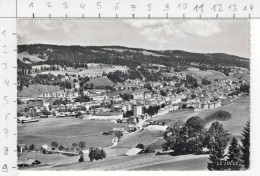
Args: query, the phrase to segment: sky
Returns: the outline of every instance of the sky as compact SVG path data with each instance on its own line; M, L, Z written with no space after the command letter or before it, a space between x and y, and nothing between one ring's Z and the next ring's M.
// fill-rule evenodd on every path
M156 50L181 50L200 53L225 53L239 56L249 58L249 20L199 20L155 19L111 19L107 20L99 19L74 19L70 20L38 19L33 20L21 19L18 22L18 44L40 44L72 45L93 46L102 46L115 45Z

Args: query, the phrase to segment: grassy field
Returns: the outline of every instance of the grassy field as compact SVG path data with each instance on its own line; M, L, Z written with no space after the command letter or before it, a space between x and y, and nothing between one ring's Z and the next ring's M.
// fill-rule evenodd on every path
M87 83L88 84L93 84L94 86L95 87L102 86L106 87L104 86L114 86L115 85L112 81L107 78L98 78L94 79L90 79Z
M165 122L169 126L176 121L181 121L186 122L190 117L195 116L200 116L201 118L205 118L209 117L212 118L212 115L216 115L216 113L226 111L231 117L224 119L226 121L220 121L221 124L223 124L224 128L230 131L232 136L240 137L243 129L246 123L250 117L250 112L249 105L250 107L249 97L243 97L236 100L229 104L213 110L208 110L196 112L191 110L178 110L168 114L162 116L158 116L150 120ZM150 145L156 149L161 149L161 145L165 142L162 138L163 137L163 133L156 131L148 131L144 130L139 132L130 134L123 136L123 137L116 148L126 148L135 147L138 143L142 143L146 146ZM212 121L208 119L206 127L209 127Z
M200 116L201 118L205 118L221 110L230 113L231 117L231 118L225 121L221 121L221 122L226 130L227 128L231 133L232 135L237 136L241 136L242 129L243 129L246 123L250 118L250 97L246 96L248 97L243 97L239 98L228 104L219 108L211 110L200 111L194 112L196 111L182 110L178 110L168 114L162 116L158 116L151 120L162 121L166 121L167 125L171 125L174 121L179 120L185 121L189 118L193 116Z
M33 84L28 87L25 87L21 90L23 91L18 91L18 97L38 97L39 94L46 92L55 92L60 91L60 87L58 86L46 85L34 84Z
M112 135L102 135L101 132L110 130L115 127L126 127L126 125L120 124L115 124L108 121L96 121L82 120L74 118L47 118L45 119L40 119L40 121L35 123L31 123L23 124L22 126L18 126L18 143L26 144L28 146L32 144L36 145L38 149L44 144L50 146L51 142L56 141L59 145L63 145L65 147L72 147L72 143L77 143L81 141L86 142L86 150L92 146L97 147L107 147L112 145L112 139L115 137Z
M112 67L108 66L101 66L98 64L94 64L90 66L89 65L88 69L80 68L75 69L70 67L68 67L66 71L47 71L39 73L40 74L48 74L50 73L57 76L58 74L65 75L66 73L70 75L71 74L73 74L83 76L87 76L95 74L102 74L104 72L113 72L118 71L116 70L123 71L128 70L128 68L123 66L117 66L113 65ZM35 76L37 74L32 74L32 76Z
M222 73L217 71L211 70L204 71L200 70L197 68L189 68L186 70L182 72L185 74L189 74L195 76L195 78L199 79L200 81L203 78L207 78L207 80L212 81L216 80L214 79L224 80L222 79L227 79L227 77Z
M134 147L138 144L141 143L147 146L153 143L163 137L163 132L153 131L144 130L139 132L127 134L124 136L122 138L119 143L115 148L130 148ZM161 149L161 146L160 147Z
M31 55L27 52L23 52L18 54L18 59L23 62L29 64L33 63L34 61L34 63L37 62L44 61L44 59L42 59L37 56ZM31 60L29 61L23 61L24 58L27 58Z
M198 171L207 170L207 166L205 163L209 162L209 161L208 157L202 157L198 158L188 159L185 160L175 161L164 163L156 164L143 167L140 167L132 170L139 171L161 171L159 170L168 171Z
M89 160L85 161L86 162L78 163L64 164L52 167L37 167L31 169L36 170L86 170L103 171L126 170L152 170L153 166L155 170L160 170L160 164L165 166L164 170L184 170L185 168L184 164L193 164L192 166L186 165L186 169L189 166L189 170L206 170L207 164L208 155L182 155L178 156L162 155L146 154L141 155L133 156L121 156L109 158L104 159L99 161L89 162ZM196 163L194 166L194 161Z

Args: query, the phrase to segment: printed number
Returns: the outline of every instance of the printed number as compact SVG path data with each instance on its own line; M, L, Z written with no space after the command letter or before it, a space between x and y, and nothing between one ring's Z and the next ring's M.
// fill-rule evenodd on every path
M235 4L231 5L228 7L229 10L233 12L237 11L237 5Z
M46 3L48 8L49 8L53 7L51 3L52 2L48 2Z
M86 4L82 3L80 4L80 8L85 9L85 5Z
M8 155L8 147L4 147L4 154L7 155Z
M2 172L8 172L8 168L7 164L4 164L2 167Z
M115 5L114 9L117 10L119 9L119 2Z
M63 2L63 8L66 9L68 8L68 6L67 2Z
M134 11L136 7L137 6L133 4L131 5L132 11Z
M251 3L249 6L249 10L252 12L254 7ZM248 6L245 6L243 9L243 11L247 11L248 10Z
M178 5L177 8L182 9L180 10L185 9L183 10L187 9L188 6L187 3L183 3L182 5L182 3Z
M212 7L211 11L212 10L215 12L222 12L223 11L222 6L222 4L216 4Z
M101 3L102 2L97 2L97 8L100 9L102 8Z
M151 4L148 4L147 7L148 9L146 10L151 11Z
M193 10L197 11L196 12L200 11L203 12L203 8L204 4L199 5L201 6L197 5L195 6Z

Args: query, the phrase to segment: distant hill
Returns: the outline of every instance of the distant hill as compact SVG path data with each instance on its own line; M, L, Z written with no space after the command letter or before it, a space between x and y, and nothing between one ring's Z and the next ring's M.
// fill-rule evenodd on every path
M83 63L101 63L106 64L121 65L126 66L130 68L136 68L137 66L151 64L156 64L174 67L179 66L189 66L193 63L206 66L208 70L209 69L213 69L217 66L235 66L240 67L249 68L249 59L222 53L204 54L206 53L194 53L178 50L167 50L163 51L159 50L151 50L136 48L131 48L119 46L75 46L77 45L69 46L65 46L38 44L32 45L18 45L18 59L23 62L29 64L35 64L35 62L45 64L54 64L68 66L75 65L79 65ZM28 61L21 59L23 56L28 58L32 61Z

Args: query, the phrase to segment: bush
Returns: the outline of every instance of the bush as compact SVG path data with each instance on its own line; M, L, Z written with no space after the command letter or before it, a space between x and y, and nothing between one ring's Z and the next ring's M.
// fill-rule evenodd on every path
M145 149L145 153L154 153L155 151L155 149L150 146L149 146Z
M46 152L46 149L42 149L42 153L45 154L46 154L47 150Z
M65 149L65 146L64 148L61 144L61 146L59 146L59 150L61 151Z
M91 162L94 160L100 160L106 157L106 155L105 151L101 148L97 148L91 147L89 150L89 157Z
M85 156L81 155L78 161L80 162L84 162L84 157Z
M34 144L31 144L29 148L29 150L33 150L35 148Z
M134 148L138 148L143 150L144 149L144 145L140 143Z

